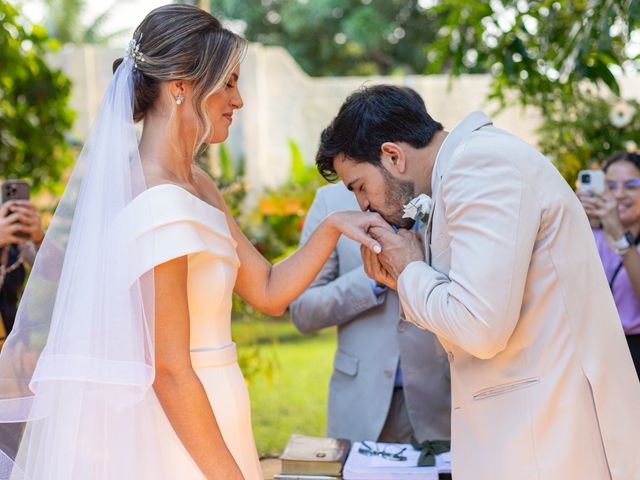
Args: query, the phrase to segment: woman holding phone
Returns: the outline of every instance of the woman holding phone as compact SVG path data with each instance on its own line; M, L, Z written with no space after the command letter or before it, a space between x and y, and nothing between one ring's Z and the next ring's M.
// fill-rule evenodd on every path
M638 249L640 242L640 155L634 152L620 152L613 155L605 162L603 169L605 176L605 192L599 192L591 190L578 191L578 195L592 224L597 246L618 311L636 369L640 379L640 253Z

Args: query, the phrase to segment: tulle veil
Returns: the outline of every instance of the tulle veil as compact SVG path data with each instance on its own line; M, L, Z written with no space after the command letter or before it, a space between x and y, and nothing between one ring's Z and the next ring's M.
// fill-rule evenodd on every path
M145 404L154 379L154 290L152 273L133 279L129 270L133 227L125 214L128 203L145 189L133 118L135 55L129 53L117 69L39 251L18 310L15 325L0 354L0 480L35 479L133 479L141 477L163 478L162 472L152 472L157 464L153 424Z

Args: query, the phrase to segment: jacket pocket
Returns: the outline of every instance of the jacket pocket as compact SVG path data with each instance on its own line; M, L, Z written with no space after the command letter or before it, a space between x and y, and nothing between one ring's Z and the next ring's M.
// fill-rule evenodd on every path
M529 378L523 379L508 383L486 388L478 391L473 394L473 400L481 400L492 397L497 396L534 385L539 383L539 377L533 377Z
M334 369L340 372L349 376L356 376L358 369L358 358L354 357L343 352L339 350L335 353L334 362Z

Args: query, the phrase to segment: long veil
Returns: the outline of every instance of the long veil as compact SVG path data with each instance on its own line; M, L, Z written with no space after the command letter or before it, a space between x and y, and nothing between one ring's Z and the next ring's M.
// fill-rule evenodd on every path
M0 354L0 480L33 479L131 479L143 477L162 478L162 471L155 475L148 470L156 465L152 423L145 402L154 379L154 293L152 273L131 279L130 243L135 229L126 215L127 206L145 187L133 119L135 58L129 54L116 71L38 254L19 307L15 325Z

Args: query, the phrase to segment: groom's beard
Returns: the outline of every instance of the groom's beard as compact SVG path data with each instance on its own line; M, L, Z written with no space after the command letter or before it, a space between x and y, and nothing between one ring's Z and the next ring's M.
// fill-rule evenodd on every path
M378 213L389 223L399 228L411 229L415 222L412 218L402 218L404 211L403 206L415 197L415 183L410 181L402 180L395 178L386 170L382 168L385 186L385 201L382 209L369 209Z

